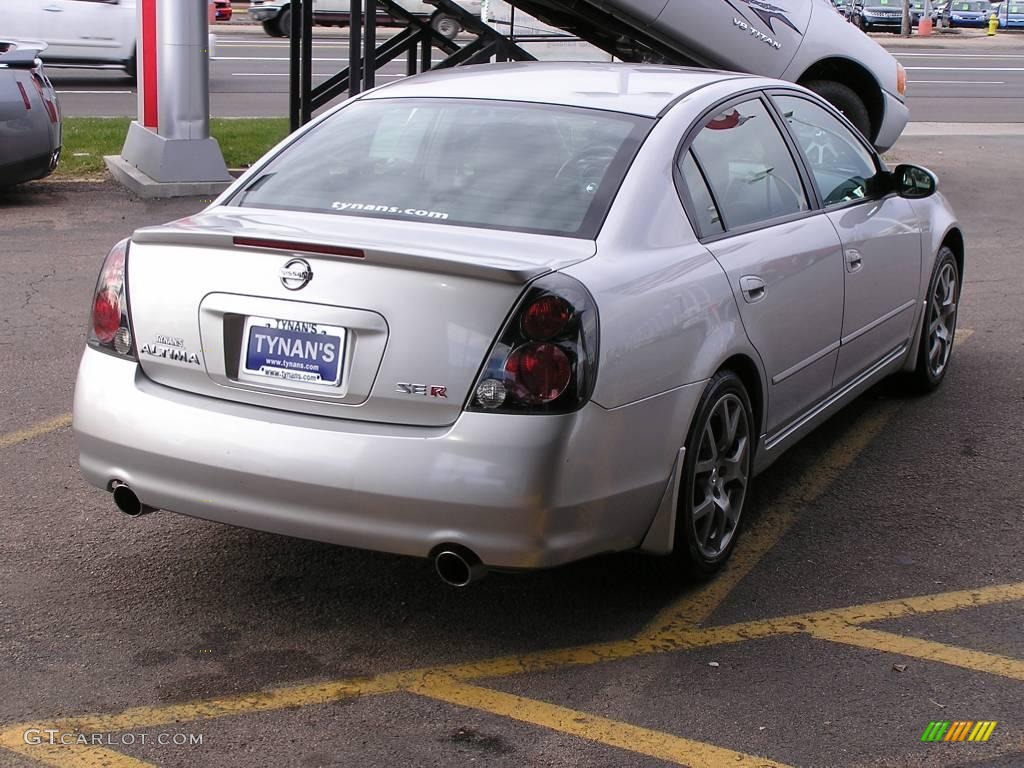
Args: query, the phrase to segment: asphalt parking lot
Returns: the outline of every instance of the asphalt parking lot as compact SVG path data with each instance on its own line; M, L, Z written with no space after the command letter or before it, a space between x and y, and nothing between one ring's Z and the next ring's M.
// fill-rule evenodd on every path
M428 563L235 529L164 513L129 520L79 478L68 412L97 269L109 246L136 227L192 213L204 204L197 200L141 202L108 183L37 183L0 196L0 471L4 490L0 504L0 765L135 768L142 766L602 766L921 766L1024 767L1024 386L1024 313L1021 309L1019 176L1024 136L905 137L892 155L935 169L965 228L968 255L954 362L942 390L913 400L880 386L818 430L757 480L739 549L727 570L708 584L679 586L660 561L627 555L600 558L550 572L492 576L462 592L441 585ZM973 733L978 723L996 723L987 741L920 741L930 722Z

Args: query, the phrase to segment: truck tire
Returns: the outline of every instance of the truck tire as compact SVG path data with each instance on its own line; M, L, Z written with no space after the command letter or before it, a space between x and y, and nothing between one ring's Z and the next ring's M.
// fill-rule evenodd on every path
M292 15L290 7L289 7L282 10L276 21L280 38L281 37L289 37L291 30L291 19Z
M263 29L270 37L283 37L278 27L278 21L275 19L262 22Z
M802 84L828 101L842 113L866 138L871 139L871 126L870 117L863 100L848 86L839 82L824 80L814 80Z
M434 16L431 20L431 26L437 33L450 40L454 39L462 30L461 24L454 18L444 14L440 14Z

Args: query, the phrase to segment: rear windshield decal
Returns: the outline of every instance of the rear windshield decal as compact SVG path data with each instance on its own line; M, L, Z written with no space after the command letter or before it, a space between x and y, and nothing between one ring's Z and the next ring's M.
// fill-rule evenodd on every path
M369 204L334 201L331 205L332 209L339 211L361 211L375 213L395 214L439 220L448 220L449 213L413 208L403 208L396 206L377 204Z

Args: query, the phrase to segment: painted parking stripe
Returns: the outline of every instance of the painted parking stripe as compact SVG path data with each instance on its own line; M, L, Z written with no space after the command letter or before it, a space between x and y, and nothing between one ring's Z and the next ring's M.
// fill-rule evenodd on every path
M908 84L943 84L972 85L1001 85L1005 84L1005 81L982 81L960 80L907 80Z
M825 622L813 625L808 631L811 636L837 643L939 663L1016 680L1024 681L1024 661L986 652L949 645L919 638L905 636L890 632L837 622Z
M20 430L0 435L0 449L4 449L25 441L33 439L71 425L72 416L69 412Z
M520 721L634 753L693 768L785 768L784 764L763 758L582 712L557 705L452 680L430 680L411 690L422 696Z

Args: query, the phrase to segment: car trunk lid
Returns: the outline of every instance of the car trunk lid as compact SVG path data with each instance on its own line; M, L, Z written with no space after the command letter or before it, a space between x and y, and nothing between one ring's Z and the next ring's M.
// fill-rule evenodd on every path
M415 222L398 222L314 213L221 207L160 227L139 230L134 235L128 262L128 288L133 329L143 371L154 381L183 390L256 405L337 418L431 426L449 425L456 420L487 352L526 282L594 255L594 241Z

